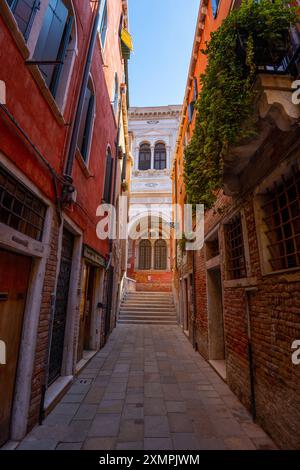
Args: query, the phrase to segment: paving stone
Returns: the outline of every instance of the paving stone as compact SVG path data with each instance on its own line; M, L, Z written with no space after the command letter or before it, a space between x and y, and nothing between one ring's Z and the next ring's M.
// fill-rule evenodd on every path
M256 450L255 446L249 438L245 437L233 437L231 438L226 438L225 437L224 442L226 446L229 450Z
M122 419L126 420L130 420L130 419L134 420L139 419L143 419L144 417L144 408L139 406L136 405L138 404L125 404L124 409L123 407Z
M119 431L121 416L120 414L98 414L94 419L90 428L89 433L88 432L89 437L114 437L118 435Z
M199 444L198 440L194 434L190 433L180 433L176 434L172 435L173 446L174 450L199 450Z
M78 377L60 403L45 420L42 426L35 428L21 443L19 448L70 450L84 449L97 450L136 450L140 449L153 450L196 450L235 449L239 450L268 449L277 448L261 428L252 422L251 416L227 386L198 353L194 352L190 344L177 326L160 328L150 325L119 325L111 335L105 348L92 359L90 365Z
M84 400L84 403L89 404L99 404L101 401L105 393L105 388L101 387L92 387L88 393L87 394Z
M186 402L180 401L166 401L166 406L168 414L169 413L186 413L187 411Z
M191 419L183 413L169 413L168 416L170 431L173 433L188 433L193 432L193 423Z
M169 427L168 418L165 416L145 416L145 437L155 437L157 438L162 437L162 438L166 437L170 437L170 431Z
M144 441L144 450L151 451L169 450L173 450L173 443L171 438L145 438Z
M81 450L83 443L60 443L56 448L56 450L71 451L77 451Z
M227 418L223 418L219 419L214 419L213 421L213 425L215 429L217 438L218 437L237 437L245 435L241 426L238 422L233 419Z
M144 445L143 441L137 441L135 442L119 442L116 447L116 450L134 450L134 451L138 450L142 450L144 449Z
M17 450L55 450L56 447L58 443L58 441L53 439L33 439L31 440L23 440L17 448Z
M162 398L163 396L163 392L162 387L160 383L146 383L145 386L145 397L152 398Z
M96 450L114 450L116 441L116 439L112 438L87 438L83 445L83 450L91 450L89 451Z
M72 403L81 403L83 400L85 396L85 394L69 394L69 393L65 395L62 400L61 403L67 403L71 404Z
M110 413L108 414L114 413L121 414L123 409L124 404L124 400L103 400L100 404L98 408L98 413Z
M98 406L94 404L84 404L80 406L74 418L74 419L79 420L92 420L95 416L97 412Z
M62 442L67 443L74 443L83 442L87 436L89 430L91 426L92 421L77 420L73 420L70 425L69 425L66 433L63 439L62 438Z
M165 402L162 398L145 398L144 405L144 414L148 416L156 416L154 415L161 416L166 415L167 413Z
M67 415L71 415L71 416L75 415L78 410L80 405L77 403L61 403L57 405L53 411L54 414Z
M122 420L121 423L120 428L120 432L118 437L118 441L121 442L129 442L142 441L144 437L144 425L141 421L137 420Z
M227 450L226 444L225 443L222 439L218 438L204 438L202 439L198 438L198 443L199 441L198 448L200 450L205 450L209 451L216 450Z

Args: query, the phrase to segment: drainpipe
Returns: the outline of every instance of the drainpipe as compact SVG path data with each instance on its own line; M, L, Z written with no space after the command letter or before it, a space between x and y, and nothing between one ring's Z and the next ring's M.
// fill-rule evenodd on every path
M193 323L192 338L193 346L196 351L198 350L196 339L196 314L197 310L196 299L196 278L195 274L196 268L195 256L195 252L193 249L192 254L192 265L193 275L192 277L193 283L192 287L193 291Z
M72 188L73 180L72 175L73 165L75 157L82 113L83 109L86 90L88 84L91 67L93 56L97 35L100 13L100 0L98 2L94 20L85 64L81 86L79 96L77 107L75 115L71 138L69 148L67 161L64 175L65 183L63 190L63 200L68 201L68 197L73 191L73 186Z
M256 419L256 404L255 381L254 365L253 354L252 339L251 318L250 307L251 295L259 290L255 287L251 288L247 288L245 292L246 302L246 313L247 321L248 343L248 348L249 370L250 385L251 397L251 411L254 422Z

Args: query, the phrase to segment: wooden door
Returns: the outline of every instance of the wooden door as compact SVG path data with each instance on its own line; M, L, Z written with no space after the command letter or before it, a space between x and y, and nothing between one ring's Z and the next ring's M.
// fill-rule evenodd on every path
M23 318L30 273L31 267L31 258L19 255L6 251L0 249L0 337L2 348L5 344L5 364L0 364L0 445L4 444L10 437L10 425L16 375L23 322Z

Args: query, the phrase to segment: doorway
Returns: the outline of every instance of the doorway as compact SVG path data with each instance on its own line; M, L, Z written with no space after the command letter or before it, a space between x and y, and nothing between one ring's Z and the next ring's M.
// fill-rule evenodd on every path
M66 229L63 229L62 246L60 268L56 292L56 297L55 310L53 322L51 343L50 352L49 366L48 385L50 385L61 375L64 347L67 313L72 262L74 245L74 235Z
M224 321L223 316L222 285L220 268L207 270L208 309L209 331L209 357L211 365L218 371L223 378L226 378L225 347Z
M4 364L0 364L0 446L4 444L10 437L11 414L14 396L14 392L20 345L22 333L23 319L32 261L31 258L0 249L0 339L4 347Z
M91 349L91 326L92 314L94 299L94 289L95 285L96 269L92 264L84 263L83 269L82 286L82 295L80 307L80 326L77 359L78 363L84 357L84 351L87 351Z

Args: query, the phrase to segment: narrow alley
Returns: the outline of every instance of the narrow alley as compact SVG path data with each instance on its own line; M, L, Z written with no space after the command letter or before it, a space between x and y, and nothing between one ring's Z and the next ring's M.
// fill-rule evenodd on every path
M112 334L105 348L101 350L76 379L66 395L47 418L42 426L37 426L21 443L17 449L106 450L173 450L194 450L205 449L216 450L235 449L239 450L274 449L273 443L253 421L248 413L228 387L192 347L178 326L119 325Z

